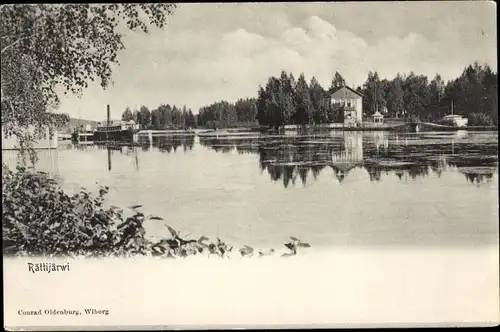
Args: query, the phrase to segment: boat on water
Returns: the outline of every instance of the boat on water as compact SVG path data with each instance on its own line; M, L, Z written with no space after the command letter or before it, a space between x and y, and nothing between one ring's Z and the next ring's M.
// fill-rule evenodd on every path
M110 106L107 104L107 120L100 122L94 129L89 123L85 127L81 126L75 129L71 137L73 143L84 144L106 144L110 143L114 144L123 143L129 143L134 142L134 137L137 132L139 132L140 126L132 120L128 121L120 120L110 120Z
M441 119L436 122L437 124L450 126L455 127L466 127L468 124L468 118L464 118L462 115L454 114L453 111L453 101L451 104L451 114L445 116Z
M113 121L109 120L98 124L93 134L94 141L96 144L114 141L128 141L132 142L134 136L139 130L139 126L135 124L133 120L127 121L119 120L121 121Z
M111 106L107 105L107 120L99 123L94 131L94 135L93 136L95 144L104 144L110 142L133 142L135 134L140 130L140 126L132 120L128 121L120 120L111 120L110 115L110 107Z
M438 121L437 122L438 124L451 126L456 127L466 127L468 123L468 118L464 118L463 116L455 114L450 114L452 115L447 115Z

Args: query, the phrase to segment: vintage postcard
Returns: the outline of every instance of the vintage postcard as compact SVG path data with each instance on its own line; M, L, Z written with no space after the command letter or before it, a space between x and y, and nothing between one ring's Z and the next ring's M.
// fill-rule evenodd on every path
M252 328L493 326L499 324L498 89L496 3L487 1L411 2L26 4L0 6L4 327L8 330L107 330Z

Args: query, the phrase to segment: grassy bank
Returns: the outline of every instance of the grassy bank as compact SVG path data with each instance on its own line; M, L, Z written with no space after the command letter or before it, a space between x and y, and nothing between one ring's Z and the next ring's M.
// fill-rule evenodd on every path
M162 222L163 218L144 214L141 210L142 206L138 205L125 209L114 206L106 206L105 197L109 190L108 186L102 186L96 195L82 188L80 192L71 196L64 192L56 181L43 172L34 172L18 166L15 172L2 166L2 210L4 250L5 256L42 256L63 257L67 256L108 257L152 256L166 258L173 258L199 255L225 257L235 255L248 257L270 255L274 253L273 249L259 252L247 246L238 249L218 238L213 241L203 236L196 239L183 238L177 231L165 224L172 235L168 238L163 238L155 242L147 238L143 222L147 220L155 220ZM292 238L287 246L292 254L296 253L296 247L307 246Z

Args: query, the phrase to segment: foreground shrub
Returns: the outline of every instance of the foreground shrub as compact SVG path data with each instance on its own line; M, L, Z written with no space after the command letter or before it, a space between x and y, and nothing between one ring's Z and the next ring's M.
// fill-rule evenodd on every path
M141 205L130 207L134 212L132 216L125 218L123 209L112 206L105 209L104 200L109 188L105 186L100 188L96 196L84 189L71 197L61 189L56 181L43 172L30 171L18 166L15 173L2 166L2 218L4 249L4 254L11 256L77 256L96 257L117 256L124 257L137 255L154 256L169 258L184 257L201 254L214 255L225 258L234 248L220 239L211 243L203 236L196 240L182 238L176 230L165 224L172 236L156 242L147 239L143 221L148 220L163 220L156 216L146 216L137 210ZM239 249L242 256L253 256L253 249L246 246L244 250ZM292 237L292 243L286 245L295 254L295 246L298 240ZM259 251L260 256L266 255Z
M471 113L468 117L469 121L468 125L471 126L493 126L494 124L493 120L488 114L482 113Z
M34 172L18 167L16 173L4 169L2 176L2 204L3 208L2 217L3 225L4 253L8 255L89 255L98 256L114 254L121 254L127 251L133 253L140 253L146 251L147 243L144 238L145 232L137 217L128 218L124 223L121 216L122 211L103 208L104 195L109 191L107 187L101 188L97 197L82 189L79 193L72 196L67 195L57 184L55 180L49 177L44 172Z

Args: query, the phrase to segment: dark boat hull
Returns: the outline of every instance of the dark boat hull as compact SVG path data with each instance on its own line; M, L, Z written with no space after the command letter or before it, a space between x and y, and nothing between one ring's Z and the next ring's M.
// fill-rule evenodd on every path
M84 134L76 132L74 132L71 136L71 140L73 143L92 142L94 141L94 134Z
M103 144L109 142L133 142L134 132L133 130L127 129L128 130L106 131L95 131L94 134L94 143L97 144Z

